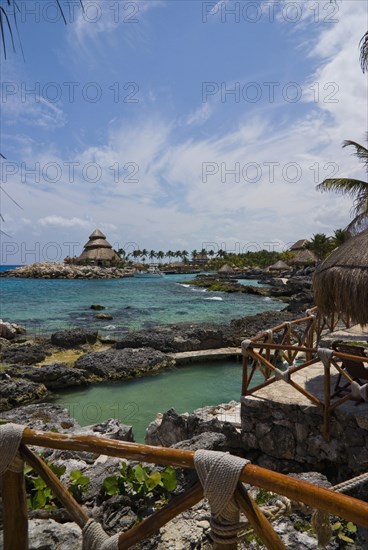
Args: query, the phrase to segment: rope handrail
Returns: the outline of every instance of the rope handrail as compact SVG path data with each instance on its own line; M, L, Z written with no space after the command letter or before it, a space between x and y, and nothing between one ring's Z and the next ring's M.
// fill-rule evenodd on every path
M171 448L157 447L135 443L125 442L87 435L74 435L49 432L42 432L26 428L23 433L22 443L55 449L93 452L101 454L163 465L170 465L182 468L194 469L194 452ZM249 463L244 466L240 476L240 481L286 496L290 499L303 502L308 505L358 523L363 526L368 527L368 503L363 503L357 499L344 495L336 494L331 490L308 483Z
M180 467L194 469L196 465L195 452L119 441L98 436L62 434L51 432L42 432L25 427L19 449L20 455L43 479L62 503L72 518L81 528L91 548L125 550L156 532L169 521L196 503L203 498L203 489L199 483L173 499L170 503L127 531L111 537L105 534L101 527L90 519L86 511L79 505L44 461L30 450L26 444L55 449L67 449L73 451L84 451L163 465L169 464ZM336 515L368 528L368 503L340 493L286 475L271 471L244 461L244 465L236 457L239 480L234 493L234 503L246 516L250 524L269 550L286 550L285 545L273 529L267 518L240 482L244 482L284 496L293 501L301 502L326 514ZM24 526L28 521L24 504L26 499L23 473L7 470L3 475L4 525L4 550L27 550L27 530ZM231 455L224 453L210 452L210 459L214 458L216 463L224 457L223 466L228 464L227 455L232 462ZM18 499L18 504L22 504L22 514L12 508L17 500L12 494L9 499L9 491L15 492ZM225 546L230 550L237 548L236 543ZM223 547L214 543L214 549ZM216 472L211 477L216 480Z

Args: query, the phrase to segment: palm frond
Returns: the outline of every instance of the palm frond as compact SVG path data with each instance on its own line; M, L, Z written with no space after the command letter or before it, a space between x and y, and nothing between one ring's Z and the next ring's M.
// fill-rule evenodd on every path
M368 195L368 183L364 181L348 178L336 178L332 179L327 179L322 182L316 186L316 190L323 192L328 192L332 191L341 195L345 195L355 199L362 194Z
M22 206L17 203L6 190L0 185L0 191L1 191L15 204L21 209L23 210Z
M355 148L355 150L354 154L361 160L366 164L366 165L368 169L368 149L364 146L354 141L350 140L345 140L343 143L343 148L351 146Z
M366 32L360 41L360 63L363 73L365 73L368 69L368 31L366 31Z

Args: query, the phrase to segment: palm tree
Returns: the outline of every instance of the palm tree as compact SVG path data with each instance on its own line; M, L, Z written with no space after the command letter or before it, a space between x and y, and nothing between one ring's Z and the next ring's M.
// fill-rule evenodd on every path
M165 254L164 252L160 250L161 251L158 251L156 255L157 257L160 261L161 264L162 262L163 257L164 259Z
M340 246L345 242L348 240L349 236L348 232L346 230L342 229L336 229L334 232L334 236L332 237L332 241L334 245L335 249L336 248Z
M332 246L331 238L326 236L326 235L321 233L317 233L306 243L305 248L312 251L316 254L319 259L324 259L331 250Z
M334 178L325 180L315 188L320 191L332 191L342 195L349 196L354 200L352 210L353 219L346 228L346 231L353 234L358 233L363 230L368 223L368 182L356 179L344 178ZM368 149L355 141L347 140L343 142L343 147L353 146L355 150L354 154L364 163L368 172ZM368 132L367 134L367 142L368 140Z
M195 248L191 253L192 261L196 261L195 260L198 254L198 252Z
M151 261L152 264L152 260L156 257L156 252L153 250L152 249L149 253L149 257Z
M368 31L366 31L360 42L360 62L363 73L365 73L368 69Z
M21 9L16 0L0 0L0 28L2 48L5 60L7 56L7 43L10 43L13 52L16 53L16 43L15 36L17 36L20 50L23 57L24 58L23 50L18 28L18 21L17 17L19 14ZM60 0L55 0L56 7L60 12L62 18L65 25L68 23ZM82 9L84 12L83 0L79 0ZM67 3L70 3L70 0L66 0ZM6 36L6 30L9 37Z

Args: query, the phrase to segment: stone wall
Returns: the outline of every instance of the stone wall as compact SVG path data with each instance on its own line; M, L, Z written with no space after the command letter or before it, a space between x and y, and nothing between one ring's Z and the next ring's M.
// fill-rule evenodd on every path
M252 396L242 398L241 407L241 428L242 446L245 451L254 455L255 461L269 467L277 465L288 464L289 469L293 464L296 471L300 468L311 470L329 471L335 478L345 478L368 471L368 419L364 405L356 405L356 413L352 414L338 409L332 412L330 426L330 440L326 441L323 436L323 418L322 411L314 405L307 406L303 405L277 403Z

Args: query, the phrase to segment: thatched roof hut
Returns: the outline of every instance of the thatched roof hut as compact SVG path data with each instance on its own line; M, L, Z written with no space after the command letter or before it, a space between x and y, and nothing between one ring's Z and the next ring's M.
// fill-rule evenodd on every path
M288 264L281 260L279 260L274 264L270 266L269 265L269 270L272 271L280 271L289 270L290 268L290 266Z
M324 262L316 269L313 280L314 295L315 303L323 314L328 314L333 312L349 316L353 322L361 323L361 325L368 324L368 229L342 244L332 252Z
M218 271L218 273L222 273L225 274L230 273L234 273L235 271L233 267L228 264L224 264Z
M298 251L297 251L293 259L289 260L292 265L301 266L306 266L315 265L318 259L315 253L310 250L306 249Z
M295 252L299 251L304 249L306 244L308 243L308 240L306 239L300 239L291 246L289 250Z
M84 245L84 249L81 255L79 256L78 261L80 263L87 261L100 265L103 263L116 263L120 261L120 258L117 253L113 250L111 245L106 239L105 235L97 228L90 236L88 242Z

